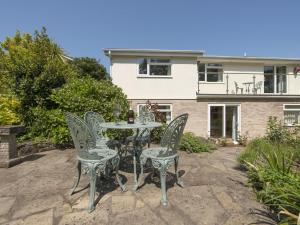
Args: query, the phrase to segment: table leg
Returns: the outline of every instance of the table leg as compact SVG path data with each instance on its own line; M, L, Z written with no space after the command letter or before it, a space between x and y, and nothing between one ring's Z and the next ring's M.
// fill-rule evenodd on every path
M137 177L136 164L137 150L136 148L138 147L136 143L137 143L136 141L139 134L139 129L137 129L136 135L133 141L133 156L134 172L134 191L135 189L135 188L138 182L137 181Z

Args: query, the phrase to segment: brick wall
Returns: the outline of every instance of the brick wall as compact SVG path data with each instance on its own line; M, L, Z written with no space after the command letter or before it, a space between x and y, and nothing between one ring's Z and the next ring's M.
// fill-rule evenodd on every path
M185 131L190 131L200 136L207 137L208 112L208 104L210 103L219 104L230 103L241 104L241 130L242 134L248 134L251 138L264 135L266 131L266 127L269 116L275 116L279 118L277 119L283 120L283 104L294 103L300 103L300 102L292 99L288 100L276 100L270 101L270 99L260 100L262 99L251 99L247 100L243 99L216 99L186 100L160 100L150 99L151 103L172 104L173 115L173 119L177 116L183 113L189 113L189 118L186 127ZM132 104L133 109L136 110L137 108L137 104L144 104L147 100L130 100Z

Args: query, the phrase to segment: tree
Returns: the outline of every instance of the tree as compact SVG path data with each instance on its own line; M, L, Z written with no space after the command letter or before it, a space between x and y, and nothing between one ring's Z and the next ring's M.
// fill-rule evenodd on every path
M96 60L97 59L86 57L83 57L79 58L75 58L72 62L73 66L74 64L80 75L80 77L85 77L89 76L93 78L98 80L102 80L107 79L108 75L105 67Z
M10 89L17 97L20 101L20 112L23 122L28 126L32 121L31 114L31 109L35 107L41 107L49 109L56 108L55 104L49 97L53 89L61 87L69 77L76 76L76 72L72 66L62 60L63 50L47 36L45 27L40 32L36 31L34 35L26 34L21 34L18 30L14 37L7 37L5 41L0 44L0 58L1 64L0 77L4 80L6 80Z

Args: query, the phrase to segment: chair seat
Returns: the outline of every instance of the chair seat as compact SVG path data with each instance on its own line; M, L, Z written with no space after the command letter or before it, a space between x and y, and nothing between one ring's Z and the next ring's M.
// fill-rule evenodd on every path
M90 149L88 153L85 155L81 155L77 156L78 160L83 161L97 162L102 161L107 161L117 156L118 156L118 152L116 150L110 149L106 147L107 148L98 148Z
M179 155L175 152L175 154L173 151L169 150L165 147L157 147L153 148L148 148L142 151L142 155L147 158L155 159L159 159L174 158Z

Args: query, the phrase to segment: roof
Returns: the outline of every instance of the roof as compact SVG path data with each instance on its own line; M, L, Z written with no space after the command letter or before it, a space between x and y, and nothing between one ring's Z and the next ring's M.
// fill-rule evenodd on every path
M218 62L233 62L260 63L265 63L263 64L270 63L276 63L281 64L279 63L290 64L300 64L300 58L291 58L271 57L265 57L245 56L221 56L209 55L199 56L198 60L204 59L206 60Z
M204 55L205 51L201 50L173 50L151 49L137 49L115 48L105 48L103 50L106 56L120 55L123 56L161 56L170 57L174 56L185 57L197 57L198 60L206 60L212 62L239 62L243 63L243 62L247 63L280 64L300 64L300 58L296 58L274 57L266 57L244 56L226 56L208 55Z
M200 50L172 50L152 49L132 49L114 48L107 48L103 50L106 56L117 55L136 56L167 56L167 57L171 56L190 57L196 57L204 55L204 51Z

